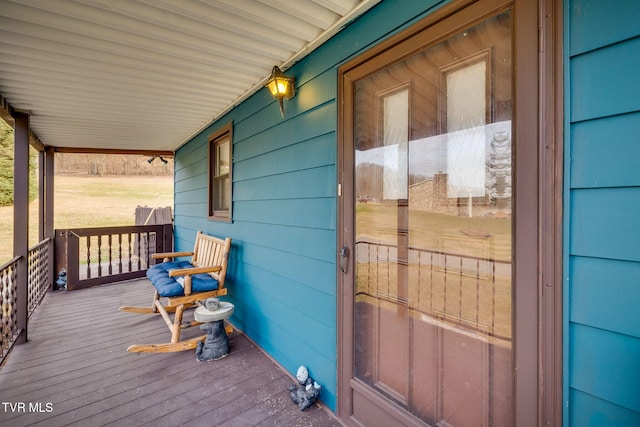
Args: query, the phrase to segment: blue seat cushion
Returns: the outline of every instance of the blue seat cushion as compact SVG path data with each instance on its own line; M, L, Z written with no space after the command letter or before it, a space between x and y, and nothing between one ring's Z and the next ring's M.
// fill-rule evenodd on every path
M152 266L147 270L146 275L158 292L160 296L167 297L184 296L184 290L183 286L177 279L182 280L184 276L173 277L169 277L169 271L174 269L193 268L193 265L186 261L175 261L173 262L166 262ZM208 274L196 274L192 276L192 293L211 291L218 289L218 281Z

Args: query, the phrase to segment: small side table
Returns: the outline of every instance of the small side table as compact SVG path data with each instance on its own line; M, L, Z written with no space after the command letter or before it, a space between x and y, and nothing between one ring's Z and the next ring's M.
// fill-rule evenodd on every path
M223 358L229 354L229 346L228 337L224 325L224 320L232 315L234 311L234 305L228 302L219 301L211 303L208 299L204 306L200 306L195 310L194 315L195 320L203 323L200 328L207 331L207 335L204 341L198 342L196 349L196 357L198 361L204 361L217 360ZM217 306L218 307L212 310L211 308Z

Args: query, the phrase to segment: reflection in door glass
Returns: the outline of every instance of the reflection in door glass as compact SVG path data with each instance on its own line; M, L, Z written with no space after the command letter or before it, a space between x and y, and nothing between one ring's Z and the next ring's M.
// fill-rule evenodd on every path
M355 307L355 340L354 369L356 377L377 392L427 422L442 426L510 426L512 422L512 294L512 211L511 154L512 112L511 15L508 10L354 83L355 190L356 194Z

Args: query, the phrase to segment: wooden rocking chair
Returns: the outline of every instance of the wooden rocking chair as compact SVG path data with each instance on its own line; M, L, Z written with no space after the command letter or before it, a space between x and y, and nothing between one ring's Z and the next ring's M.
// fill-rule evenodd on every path
M198 325L202 322L192 321L182 324L182 318L184 310L198 304L208 298L226 295L225 279L231 243L230 237L222 240L198 231L193 252L180 252L158 253L151 255L155 259L163 259L163 263L154 265L147 270L147 276L155 288L155 293L151 307L137 307L125 306L118 308L122 311L149 314L161 314L171 332L171 343L159 344L135 345L128 346L127 352L174 352L188 350L196 348L198 342L203 340L206 335L180 342L180 333L182 329ZM174 258L192 256L191 261L169 261ZM160 301L161 296L167 299L167 304L163 305ZM172 321L170 312L175 312Z

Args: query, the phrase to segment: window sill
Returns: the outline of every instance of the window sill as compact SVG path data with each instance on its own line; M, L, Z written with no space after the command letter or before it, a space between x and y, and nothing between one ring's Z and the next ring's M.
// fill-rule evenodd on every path
M208 220L212 221L223 222L232 223L232 219L228 216L217 215L215 216L208 216Z

